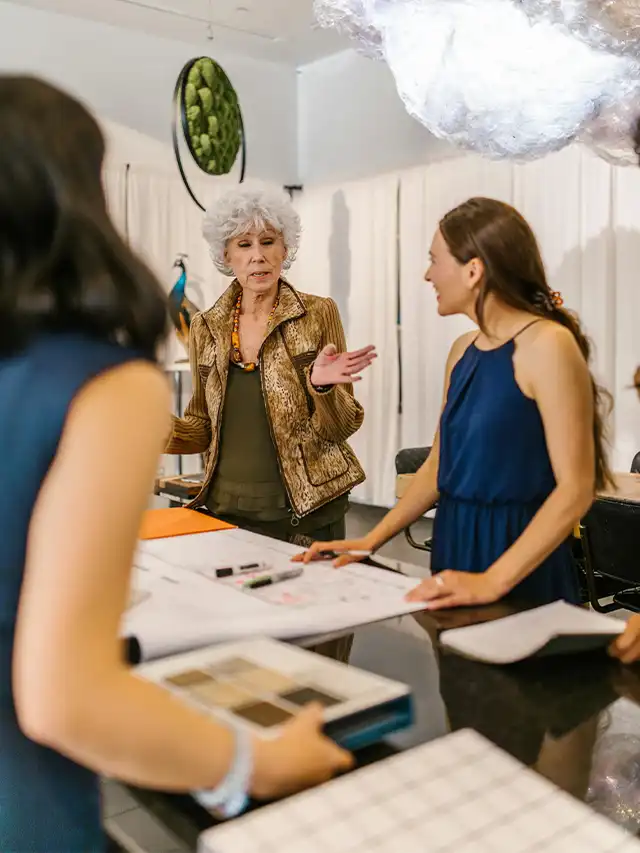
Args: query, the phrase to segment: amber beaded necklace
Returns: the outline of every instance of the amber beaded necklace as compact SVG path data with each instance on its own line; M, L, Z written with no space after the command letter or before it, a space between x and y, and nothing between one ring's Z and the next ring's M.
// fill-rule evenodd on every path
M237 299L234 312L231 341L232 341L232 352L231 356L233 363L246 372L250 372L255 371L257 364L254 362L244 363L240 348L239 323L242 299L242 293L240 293ZM267 333L269 330L279 303L279 297L277 297L267 320Z

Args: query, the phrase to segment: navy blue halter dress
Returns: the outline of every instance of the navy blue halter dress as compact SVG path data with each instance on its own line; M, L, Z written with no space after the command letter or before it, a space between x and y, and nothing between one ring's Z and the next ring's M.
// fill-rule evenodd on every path
M513 360L516 342L512 340L490 351L479 350L473 342L453 369L440 427L440 450L438 484L440 495L434 530L432 553L432 571L437 572L445 569L479 573L486 571L520 536L556 485L547 447L541 418L536 402L524 395L515 380ZM547 603L560 599L573 603L580 603L578 583L568 540L558 548L511 592L519 600Z

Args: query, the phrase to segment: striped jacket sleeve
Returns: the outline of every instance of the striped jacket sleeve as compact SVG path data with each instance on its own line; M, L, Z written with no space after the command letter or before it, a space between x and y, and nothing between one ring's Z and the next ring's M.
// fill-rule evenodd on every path
M198 367L199 357L198 349L199 345L199 338L203 328L203 321L201 315L197 314L193 318L190 329L189 350L193 392L182 418L173 417L172 433L164 452L168 454L191 454L204 453L209 450L212 438L211 422L206 401L205 390Z
M314 429L321 438L337 443L345 441L359 429L364 419L364 409L354 396L352 384L334 386L330 391L322 393L315 390L310 381L311 367L306 371L307 387L314 404L314 412L311 419ZM330 344L334 344L339 352L346 352L346 343L344 331L337 306L333 299L326 298L323 305L323 327L319 350Z

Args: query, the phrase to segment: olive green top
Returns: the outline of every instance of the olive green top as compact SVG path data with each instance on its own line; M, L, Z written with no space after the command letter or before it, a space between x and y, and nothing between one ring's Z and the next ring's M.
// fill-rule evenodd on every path
M248 372L231 363L228 376L226 393L220 428L218 464L207 496L207 506L213 514L263 522L279 521L292 517L264 404L259 367L254 371ZM348 505L348 495L334 500L300 520L295 532L300 533L327 525L344 516Z

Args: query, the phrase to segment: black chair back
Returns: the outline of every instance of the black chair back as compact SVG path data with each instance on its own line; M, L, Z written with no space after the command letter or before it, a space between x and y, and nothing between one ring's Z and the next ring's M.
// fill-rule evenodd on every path
M611 498L597 498L583 522L582 533L585 560L587 572L593 576L593 572L633 585L640 585L640 503Z
M419 447L417 448L406 448L399 451L396 456L395 461L396 472L398 475L411 474L415 474L424 463L428 457L431 451L431 447Z
M636 474L640 474L640 451L635 456L632 463L631 468L631 473Z

